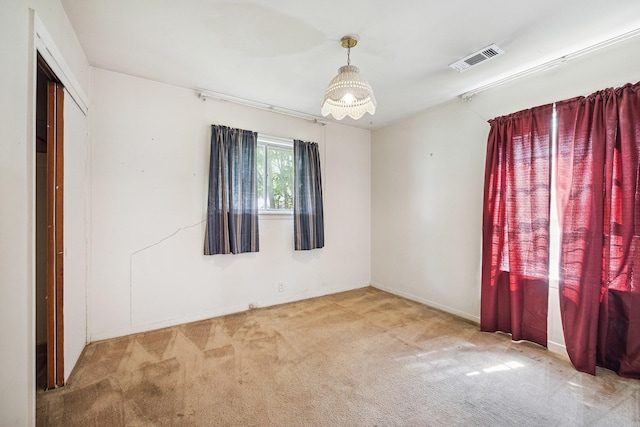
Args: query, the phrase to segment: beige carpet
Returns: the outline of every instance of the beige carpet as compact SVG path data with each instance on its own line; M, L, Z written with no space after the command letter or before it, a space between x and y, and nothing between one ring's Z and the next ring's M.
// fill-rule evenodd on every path
M357 290L90 344L86 349L65 388L37 393L37 425L44 426L491 426L640 425L640 381L620 378L610 371L599 369L596 377L576 372L568 362L535 345L512 343L506 335L481 333L476 325L371 287Z

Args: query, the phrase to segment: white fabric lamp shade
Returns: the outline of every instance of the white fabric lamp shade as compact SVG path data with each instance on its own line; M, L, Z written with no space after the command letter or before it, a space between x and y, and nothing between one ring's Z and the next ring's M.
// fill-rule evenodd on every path
M371 86L364 76L360 74L358 67L350 65L350 60L348 55L347 65L339 68L339 72L331 81L325 91L322 103L321 112L323 116L332 115L335 119L340 120L347 116L357 120L361 118L365 113L374 114L376 109L377 103ZM349 36L346 36L341 39L342 46L349 49L357 44L357 40Z
M349 65L340 67L339 72L332 80L325 91L321 112L324 117L330 114L335 118L340 120L347 116L357 120L361 118L365 113L374 114L376 109L377 103L370 85L366 79L359 72L359 70L356 66Z

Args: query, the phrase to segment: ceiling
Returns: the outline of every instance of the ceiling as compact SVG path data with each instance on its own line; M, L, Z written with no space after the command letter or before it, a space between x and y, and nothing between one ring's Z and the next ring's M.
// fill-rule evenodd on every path
M316 116L320 116L320 104L324 90L341 65L346 65L346 51L338 44L342 36L353 33L360 41L351 52L351 61L372 84L378 103L376 114L356 121L346 118L343 123L370 129L378 128L449 100L480 86L640 28L640 0L539 0L530 2L507 0L393 0L324 0L320 1L288 0L223 1L216 0L61 0L91 66L191 89L211 91ZM492 43L496 44L507 52L460 74L447 65Z

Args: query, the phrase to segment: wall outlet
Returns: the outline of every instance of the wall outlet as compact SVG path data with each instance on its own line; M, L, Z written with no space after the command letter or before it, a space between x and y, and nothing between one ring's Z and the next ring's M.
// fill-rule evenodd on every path
M285 291L285 287L283 283L278 283L278 292L283 292Z
M253 310L259 307L258 306L258 305L254 303L250 303L252 304L249 304L249 310Z

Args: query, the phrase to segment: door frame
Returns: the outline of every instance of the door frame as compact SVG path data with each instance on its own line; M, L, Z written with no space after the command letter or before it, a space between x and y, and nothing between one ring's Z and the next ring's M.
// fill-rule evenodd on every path
M59 153L60 161L56 170L61 182L64 174L64 154L62 140L64 134L63 130L63 96L75 103L84 115L88 116L88 97L66 61L64 56L35 10L31 7L29 11L33 32L32 68L34 73L33 84L33 106L32 115L34 127L37 106L36 93L36 80L35 75L39 66L44 65L49 72L49 79L57 82L60 87L59 94L66 93L57 98L61 107L56 109L60 126L56 127L56 148ZM59 296L52 306L52 311L59 313L60 320L56 325L53 334L58 337L55 352L57 359L53 370L55 378L53 384L64 385L64 341L63 306L62 301L63 287L59 286L54 290ZM59 267L56 273L56 277L62 285L64 249L63 240L63 209L57 209L59 226L55 228L59 238L59 244L54 250L52 254L58 263ZM36 316L35 309L36 286L34 273L31 285L32 298L31 323L34 327ZM32 151L34 155L33 162L35 168L35 156L36 132L33 132L34 147ZM59 204L63 203L64 189L58 193ZM35 212L32 212L32 224L35 232ZM35 194L35 169L34 171L32 190ZM31 263L32 268L35 274L35 264ZM35 345L35 334L32 333L33 341ZM36 259L35 254L32 259Z

